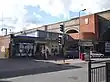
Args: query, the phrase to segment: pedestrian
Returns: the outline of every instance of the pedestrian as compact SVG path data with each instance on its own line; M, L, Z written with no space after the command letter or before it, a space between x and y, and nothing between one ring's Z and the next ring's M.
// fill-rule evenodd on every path
M55 57L56 56L58 51L57 48L55 48L54 53Z
M52 47L51 51L53 57L54 54L54 49Z
M42 56L44 60L45 58L45 49L43 47L41 50L41 58Z
M46 49L47 57L49 55L49 51L50 50Z
M45 58L47 61L48 57L49 52L47 48L45 51Z

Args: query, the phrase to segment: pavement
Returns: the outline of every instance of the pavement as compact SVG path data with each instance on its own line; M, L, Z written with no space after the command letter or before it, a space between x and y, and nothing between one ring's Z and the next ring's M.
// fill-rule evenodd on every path
M54 72L45 73L39 74L29 75L23 76L12 78L5 79L1 79L1 82L3 81L4 82L87 82L87 72L86 68L81 68L77 69L65 70Z
M99 61L110 61L110 58L92 58L92 60Z
M84 61L82 61L78 59L66 60L65 63L62 63L62 60L55 61L45 60L37 60L21 59L19 60L3 60L1 61L0 59L0 65L1 63L0 70L1 68L0 73L0 82L57 82L55 81L60 82L88 82L86 81L87 73L87 67ZM84 78L86 79L83 79Z
M79 59L69 59L65 60L65 64L63 61L64 60L56 60L58 61L50 60L44 60L28 59L12 59L8 60L0 60L0 82L57 82L55 81L60 82L87 82L88 80L87 74L88 74L87 70L88 70L87 66L87 62L83 61ZM95 59L98 60L103 60L105 59ZM106 59L105 60L109 60L108 58ZM93 60L95 60L94 58Z
M85 63L86 63L86 61L79 59L68 59L62 60L64 59L60 60L34 60L37 61L41 61L53 63L58 64L66 64L64 63L72 64Z
M83 63L83 62L77 59L75 60L65 60L65 64L63 61L64 60L52 61L48 60L44 60L28 59L8 59L6 60L0 60L0 78L4 78L13 77L22 76L31 74L35 74L44 73L56 71L66 70L68 69L81 68L78 66L72 66L69 64L75 63L73 64L77 63L75 64L79 63ZM48 69L51 68L53 69Z

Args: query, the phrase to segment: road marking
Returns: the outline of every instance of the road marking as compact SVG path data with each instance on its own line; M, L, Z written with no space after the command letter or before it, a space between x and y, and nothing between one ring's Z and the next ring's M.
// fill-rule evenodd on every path
M20 76L18 77L14 77L10 78L0 79L1 80L10 80L19 79L25 76Z

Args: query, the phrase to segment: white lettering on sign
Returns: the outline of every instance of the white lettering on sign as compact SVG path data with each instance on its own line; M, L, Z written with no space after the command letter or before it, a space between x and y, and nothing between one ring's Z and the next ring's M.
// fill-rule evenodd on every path
M110 52L110 42L106 42L105 45L105 52Z
M1 48L1 52L5 52L5 47L3 45Z
M27 34L27 36L38 37L38 32L35 32Z
M89 19L87 18L85 18L85 24L88 24L89 23Z
M92 42L82 42L82 44L81 42L82 46L93 46Z

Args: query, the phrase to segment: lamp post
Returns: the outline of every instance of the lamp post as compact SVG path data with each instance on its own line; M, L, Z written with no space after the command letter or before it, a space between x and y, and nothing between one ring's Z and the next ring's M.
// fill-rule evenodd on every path
M2 28L1 31L5 30L5 35L7 35L7 28Z
M87 10L85 9L81 10L79 12L79 60L80 58L80 50L81 52L80 43L80 14L81 12Z
M1 31L4 31L5 29L5 35L7 35L7 28L4 27L4 21L3 10L2 11L2 26Z

